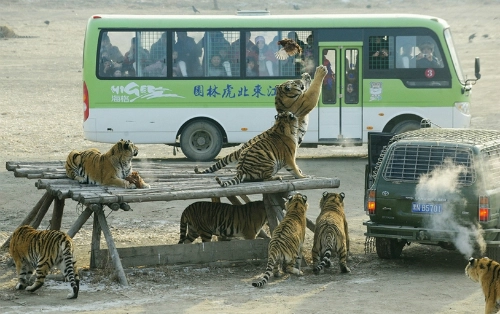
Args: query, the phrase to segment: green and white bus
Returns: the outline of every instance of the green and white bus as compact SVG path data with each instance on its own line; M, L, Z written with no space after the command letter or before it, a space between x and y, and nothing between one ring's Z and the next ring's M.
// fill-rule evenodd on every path
M305 71L313 75L317 65L327 65L329 73L323 82L322 94L317 106L310 114L309 128L302 146L360 144L367 143L367 132L378 131L398 133L418 128L423 118L441 127L466 128L470 126L470 99L472 86L480 76L478 58L475 64L475 78L466 78L463 74L448 24L440 18L418 15L238 15L230 16L94 15L89 19L85 36L83 68L84 128L85 139L112 144L122 138L145 144L161 143L180 147L189 160L211 161L223 147L239 145L272 126L275 114L274 101L277 85L287 80L300 78ZM274 54L280 47L276 42L283 38L292 38L302 46L302 53L283 60L275 59Z

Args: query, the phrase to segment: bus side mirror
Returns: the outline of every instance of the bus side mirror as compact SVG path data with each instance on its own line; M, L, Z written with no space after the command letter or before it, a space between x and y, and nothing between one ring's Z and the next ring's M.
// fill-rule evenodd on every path
M480 69L480 59L481 58L477 57L475 59L475 75L476 79L480 79L481 78Z

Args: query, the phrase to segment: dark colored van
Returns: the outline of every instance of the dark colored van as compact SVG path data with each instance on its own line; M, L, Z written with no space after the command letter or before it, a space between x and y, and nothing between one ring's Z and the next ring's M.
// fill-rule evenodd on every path
M412 242L439 246L449 249L457 249L465 256L470 256L486 249L490 258L500 258L500 131L491 130L465 129L426 128L399 134L369 132L368 159L365 174L365 209L370 219L362 224L366 225L367 249L375 249L380 258L396 258L400 256L404 247Z

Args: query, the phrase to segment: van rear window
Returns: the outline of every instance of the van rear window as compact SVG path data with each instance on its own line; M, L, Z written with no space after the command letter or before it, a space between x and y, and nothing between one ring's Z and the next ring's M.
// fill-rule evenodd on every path
M473 163L473 155L471 149L459 147L450 147L408 144L409 145L398 145L391 150L387 163L383 171L383 176L386 180L415 182L419 180L420 176L431 172L437 167L443 166L446 160L450 160L455 165L464 167L458 178L459 183L465 185L470 185L474 183L476 179L475 169Z

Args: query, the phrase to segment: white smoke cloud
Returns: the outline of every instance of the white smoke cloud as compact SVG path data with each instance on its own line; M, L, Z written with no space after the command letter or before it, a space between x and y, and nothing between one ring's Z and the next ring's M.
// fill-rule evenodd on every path
M416 188L416 197L419 202L424 203L440 203L444 207L441 213L427 215L424 221L426 227L436 232L447 231L455 236L452 241L455 247L467 258L473 256L474 248L478 246L483 253L486 245L482 236L482 228L478 225L459 223L456 213L461 213L463 208L467 205L466 199L462 197L458 188L458 179L461 173L466 171L465 167L453 164L452 160L445 160L444 164L440 167L438 167L428 174L422 176Z

